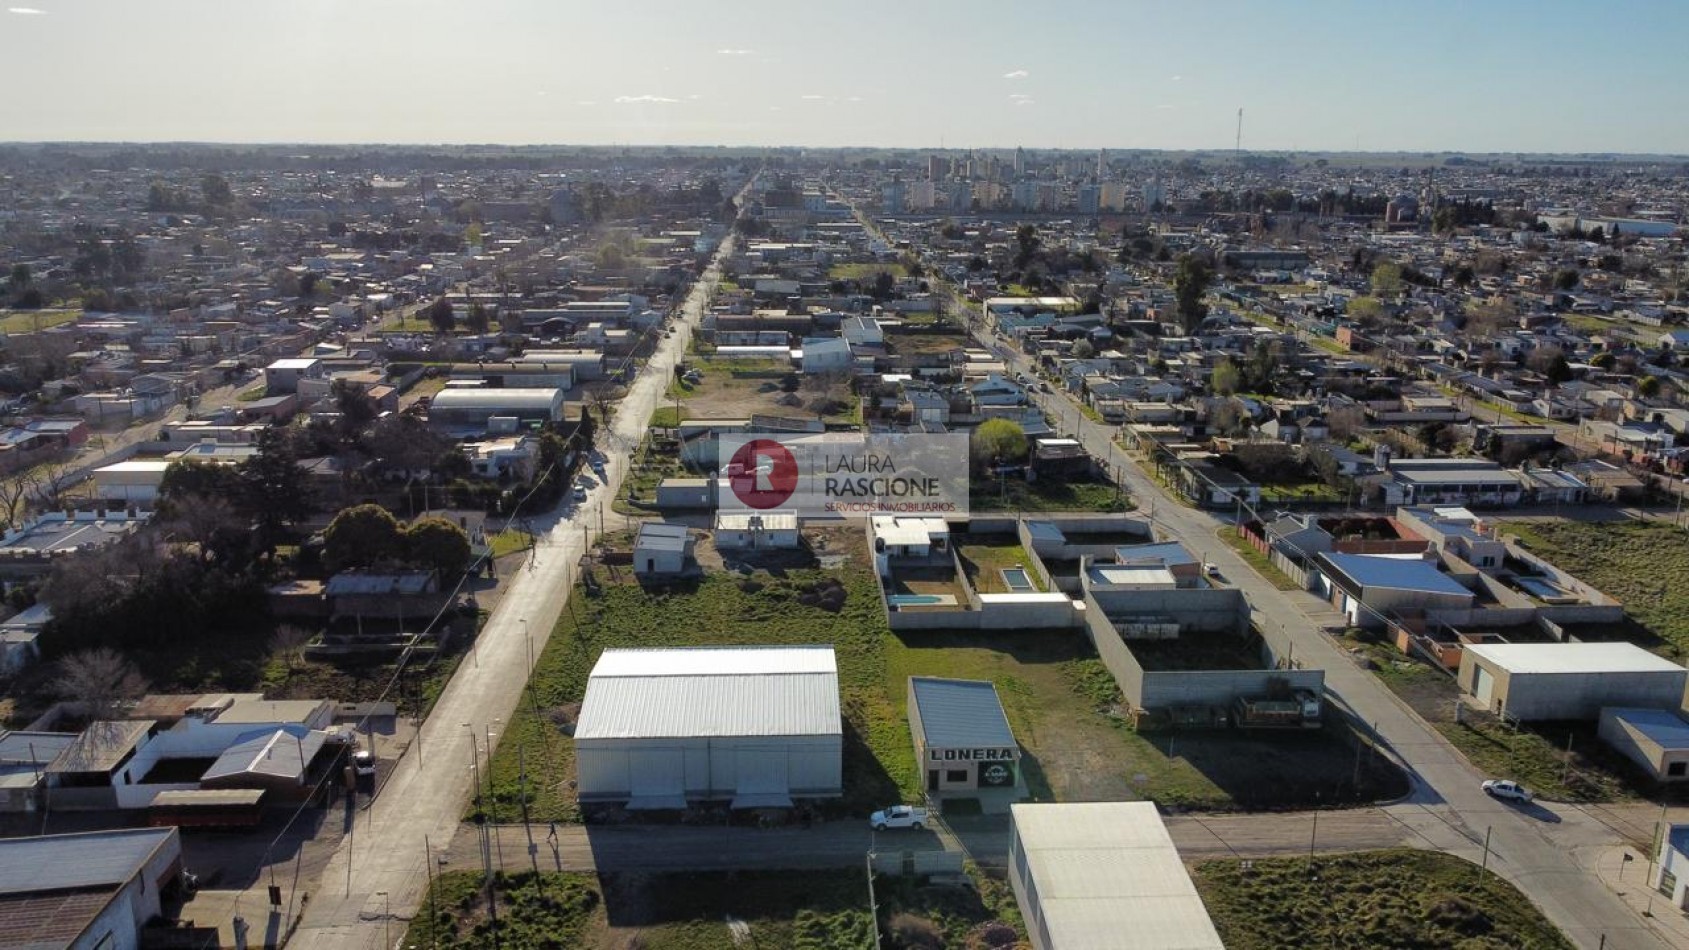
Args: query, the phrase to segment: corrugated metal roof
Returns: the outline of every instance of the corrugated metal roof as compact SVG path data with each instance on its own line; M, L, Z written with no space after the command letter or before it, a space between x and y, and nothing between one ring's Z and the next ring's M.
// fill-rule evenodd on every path
M128 830L0 839L0 894L9 895L121 885L137 873L154 854L178 834L174 828Z
M1608 708L1603 710L1603 717L1612 716L1622 724L1634 730L1668 750L1689 748L1689 722L1674 711L1654 708Z
M927 746L941 748L1007 748L1017 745L992 682L982 681L911 677L911 688Z
M1684 673L1686 668L1628 642L1581 642L1577 643L1491 644L1468 645L1465 649L1513 674L1617 673L1647 672Z
M68 747L48 766L47 771L54 773L83 773L110 772L131 751L141 743L146 735L157 723L152 720L134 720L130 721L97 721L89 724L73 743Z
M605 650L591 674L575 735L577 740L795 735L835 735L842 734L835 655L831 647L742 647L633 650Z
M24 764L43 766L51 762L64 750L75 743L77 736L72 733L14 731L0 733L0 764Z
M1014 831L1036 889L1038 906L1054 947L1081 947L1096 950L1223 950L1223 944L1152 802L1113 802L1109 803L1017 804L1010 806Z
M640 525L636 539L636 549L671 551L683 551L689 536L688 528L683 525L652 522L648 522Z
M327 733L294 727L260 730L242 736L220 756L201 777L202 782L224 779L244 775L257 775L289 779L301 777L328 737Z
M545 410L561 403L563 398L562 390L555 388L526 388L496 387L454 388L448 387L435 395L430 404L431 409L506 409Z

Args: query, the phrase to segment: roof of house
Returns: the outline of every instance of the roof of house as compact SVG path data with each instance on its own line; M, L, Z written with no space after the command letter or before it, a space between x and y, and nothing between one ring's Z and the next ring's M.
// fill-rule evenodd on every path
M217 717L215 721L220 724L245 724L264 725L305 724L322 717L326 707L333 705L327 700L285 700L239 699L227 706Z
M201 777L202 782L250 775L286 779L302 779L310 763L322 748L329 735L324 732L293 726L288 728L262 729L243 735L219 757Z
M1125 565L1143 565L1158 564L1168 567L1197 563L1197 559L1179 541L1164 542L1117 546L1114 550L1117 563Z
M654 522L641 523L635 543L636 549L683 552L689 536L689 529L685 525Z
M831 646L792 646L784 647L718 647L655 649L606 649L590 675L575 735L576 740L841 734L836 656Z
M77 736L73 733L12 731L0 733L0 764L21 764L43 766L51 762L64 750L75 743Z
M1439 570L1435 564L1415 557L1410 558L1338 553L1325 553L1320 555L1334 568L1363 588L1371 588L1416 591L1440 594L1473 596L1473 592Z
M922 732L927 746L943 748L1006 748L1015 746L1016 742L992 682L921 677L910 677L912 701L918 709Z
M1153 802L1101 802L1097 803L1012 804L1013 846L1034 884L1039 912L1052 947L1082 947L1094 950L1220 950L1224 947Z
M460 388L448 387L433 396L430 405L430 410L449 409L487 409L548 410L562 402L564 397L562 389L538 387L523 388L505 387L474 387Z
M1689 749L1689 723L1675 711L1653 708L1619 707L1602 709L1603 718L1611 716L1665 749Z
M163 847L179 834L175 828L147 828L27 837L0 838L0 895L18 895L62 890L116 887L128 882Z
M110 772L137 746L157 723L152 720L131 720L127 721L96 721L89 724L77 737L45 770L51 773L85 773Z
M1685 674L1685 668L1628 642L1581 642L1577 643L1483 644L1466 646L1466 651L1514 674L1566 674L1655 672Z

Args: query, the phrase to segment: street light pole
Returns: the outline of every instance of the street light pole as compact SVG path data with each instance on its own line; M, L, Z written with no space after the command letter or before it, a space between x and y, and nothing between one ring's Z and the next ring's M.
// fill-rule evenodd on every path
M390 903L390 894L386 891L377 891L377 895L383 897L384 903L383 917L384 935L383 950L391 950L392 946L390 927L391 922Z

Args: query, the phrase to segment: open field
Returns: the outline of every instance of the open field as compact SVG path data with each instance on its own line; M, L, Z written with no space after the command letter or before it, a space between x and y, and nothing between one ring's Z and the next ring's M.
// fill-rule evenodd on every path
M528 533L512 528L507 528L487 538L494 560L510 554L529 549L533 546L533 539Z
M861 870L664 874L660 875L552 873L503 874L498 879L499 921L495 935L480 874L459 870L440 875L405 935L403 946L477 949L486 946L598 948L605 950L709 950L737 946L815 950L854 950L874 943L873 924L866 906L866 881ZM973 930L994 921L1025 938L1013 897L1005 882L974 872L974 888L930 886L882 876L876 882L882 922L889 936L908 932L936 938L939 943L914 945L962 947Z
M1302 950L1309 947L1387 947L1417 950L1571 950L1572 946L1513 885L1465 860L1436 852L1389 850L1320 857L1311 864L1304 858L1210 861L1195 865L1193 877L1225 945L1232 950Z
M836 264L829 268L828 280L843 280L872 281L879 273L888 273L895 279L901 279L908 276L908 269L901 263L856 262Z
M1657 521L1590 522L1545 520L1529 522L1506 521L1500 525L1501 532L1515 534L1533 552L1624 603L1627 613L1645 629L1642 634L1659 640L1640 644L1675 660L1689 653L1689 532Z
M76 309L42 309L30 311L10 310L0 310L0 333L11 335L27 334L73 322L82 316L83 311Z
M1030 483L1018 478L1006 478L998 485L981 478L974 481L969 500L970 509L977 511L1013 511L1030 512L1085 511L1116 512L1133 510L1134 505L1130 495L1113 484L1101 482L1060 482L1048 479Z
M844 380L803 375L786 360L691 358L687 365L703 374L696 384L677 379L671 382L659 413L679 403L682 418L743 418L756 414L849 421L855 417L857 401Z

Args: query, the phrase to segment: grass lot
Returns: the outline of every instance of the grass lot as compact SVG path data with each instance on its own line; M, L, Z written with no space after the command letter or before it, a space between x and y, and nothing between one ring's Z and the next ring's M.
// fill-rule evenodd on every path
M845 715L845 796L839 807L853 816L917 791L907 723L895 715L895 704L883 686L887 633L872 573L858 561L839 570L795 569L776 577L761 572L753 577L716 573L674 589L642 588L625 568L617 580L600 571L601 592L594 597L577 588L537 663L530 702L521 705L507 726L493 763L495 786L494 814L501 820L521 820L518 753L525 746L532 817L536 820L578 820L579 811L566 786L573 770L573 744L558 730L554 716L582 701L590 669L605 646L833 644L838 656L841 699Z
M748 926L750 939L744 946L798 950L857 950L875 943L862 870L593 876L574 873L510 874L499 877L499 922L495 938L478 872L452 871L436 879L432 912L426 897L401 946L463 948L499 945L509 948L603 948L653 950L712 950L739 945L726 922L729 917ZM970 934L989 922L999 922L1024 940L1024 932L1013 896L1004 882L974 872L976 889L900 885L899 878L879 877L877 895L888 938L906 928L938 938L936 946L963 947Z
M407 310L391 313L380 322L379 329L385 331L427 333L431 334L436 331L433 325L421 312L420 308L412 308Z
M622 489L613 503L614 510L624 514L641 514L641 510L630 506L625 502L629 496L638 501L649 502L654 500L657 486L666 477L683 477L688 474L674 452L656 450L648 433L635 454ZM672 420L658 420L654 413L650 426L657 427L674 424Z
M1335 502L1344 500L1345 494L1339 489L1320 481L1286 485L1262 485L1262 504L1273 504L1306 501Z
M664 401L671 410L678 399L684 417L739 418L761 413L812 418L818 410L815 405L820 400L830 400L832 407L825 417L833 421L858 421L858 400L843 382L824 383L817 377L804 377L786 360L694 358L687 362L703 374L695 384L678 379L671 381Z
M1310 947L1387 947L1417 950L1570 950L1573 946L1514 886L1462 859L1441 853L1406 850L1386 850L1316 858L1311 877L1306 859L1286 858L1251 861L1247 870L1241 861L1208 861L1197 865L1193 877L1225 944L1231 950L1299 950Z
M495 559L503 557L510 554L529 549L532 545L532 538L526 532L508 528L493 535L488 538L490 548Z
M24 311L6 310L0 311L0 332L9 335L25 334L73 322L82 316L83 311L76 309L43 309L34 311Z
M1629 521L1602 523L1571 521L1542 521L1538 522L1503 522L1501 531L1518 535L1531 551L1622 602L1631 618L1643 626L1642 637L1660 640L1642 644L1676 660L1689 653L1689 532L1655 521Z
M828 280L844 280L871 281L880 273L890 273L894 279L902 279L908 276L908 269L901 263L858 262L860 263L843 263L834 265L828 270Z
M1026 569L1035 587L1040 591L1046 590L1044 583L1032 567L1030 555L1018 542L998 543L973 542L959 538L956 541L956 551L970 583L978 593L1011 593L999 572L1021 566Z
M1132 510L1134 505L1129 494L1112 484L1101 482L1061 482L1046 480L1030 483L1017 478L1005 478L999 486L981 478L974 481L969 500L970 509L979 512L1004 511L1038 512L1071 511L1119 512Z
M1242 558L1250 567L1280 590L1298 590L1302 587L1273 565L1268 558L1253 547L1231 527L1224 526L1216 530L1216 536Z
M265 397L267 391L265 386L261 384L240 392L235 397L237 402L253 402Z

